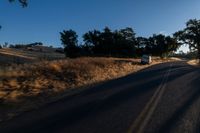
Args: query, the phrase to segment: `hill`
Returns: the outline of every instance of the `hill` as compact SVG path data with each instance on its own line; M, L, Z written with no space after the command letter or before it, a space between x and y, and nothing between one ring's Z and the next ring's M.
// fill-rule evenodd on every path
M62 53L56 52L56 51L60 50L56 48L52 48L43 46L32 46L34 47L22 48L17 49L15 48L6 48L0 49L0 66L3 66L15 63L16 64L21 64L35 62L43 60L51 60L62 59L66 56Z

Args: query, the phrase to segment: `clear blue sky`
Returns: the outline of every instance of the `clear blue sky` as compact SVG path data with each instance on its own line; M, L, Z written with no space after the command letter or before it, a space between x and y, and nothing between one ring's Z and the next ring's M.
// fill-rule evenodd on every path
M9 4L7 0L0 0L0 23L2 26L0 33L0 42L1 44L5 42L12 43L28 43L33 42L40 41L46 44L57 46L61 46L59 32L65 29L72 29L76 31L81 39L83 33L87 32L88 30L97 29L102 30L105 26L109 26L112 29L116 29L128 27L132 27L134 29L138 36L150 36L154 33L161 33L169 35L180 29L185 28L185 23L188 19L195 18L200 19L200 0L29 0L29 6L26 8L21 8L18 3Z

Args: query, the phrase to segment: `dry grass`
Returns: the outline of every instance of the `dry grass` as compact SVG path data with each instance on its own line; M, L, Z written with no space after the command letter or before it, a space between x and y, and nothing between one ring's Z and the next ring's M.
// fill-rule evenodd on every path
M4 48L2 49L0 49L0 66L6 66L14 63L18 64L29 63L35 62L43 60L50 60L61 59L65 58L65 55L63 54L58 53L50 51L44 52L40 52L30 51L23 49Z
M189 64L195 66L200 66L199 60L191 60L187 62Z
M0 71L0 101L2 106L0 108L0 118L1 120L10 118L22 111L32 108L37 107L58 97L62 94L62 95L70 89L88 85L112 79L123 76L128 74L142 69L150 65L139 65L140 59L129 59L107 58L80 58L76 59L71 59L52 61L44 61L36 63L19 65L13 65L9 67L3 68ZM164 61L156 58L152 64L156 64ZM48 97L48 101L46 100Z

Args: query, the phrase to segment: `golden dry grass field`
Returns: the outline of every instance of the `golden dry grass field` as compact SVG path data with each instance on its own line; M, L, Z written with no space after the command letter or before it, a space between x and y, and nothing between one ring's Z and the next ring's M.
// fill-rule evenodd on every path
M40 60L42 53L29 52L10 49L4 49L0 51L0 116L0 121L12 118L14 116L23 112L24 111L39 107L46 103L56 100L64 96L69 90L82 87L109 80L124 76L131 73L138 71L149 66L150 65L140 65L140 59L108 58L94 58L86 57L74 59L64 59L63 56L65 55L60 55L53 53L50 55L48 59L58 59L56 60ZM158 58L154 58L152 65L164 62L169 60L162 60ZM20 60L20 63L13 63L14 58Z

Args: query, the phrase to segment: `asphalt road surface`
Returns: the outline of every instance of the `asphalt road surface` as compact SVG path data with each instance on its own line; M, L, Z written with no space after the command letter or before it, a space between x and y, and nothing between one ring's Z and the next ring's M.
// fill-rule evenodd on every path
M156 65L125 77L110 81L85 90L74 93L61 100L45 106L37 110L25 113L9 121L0 124L0 133L78 133L141 133L145 132L150 133L186 133L200 132L200 69L189 65L182 61L173 62Z

